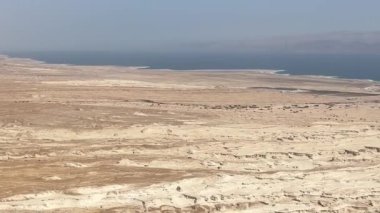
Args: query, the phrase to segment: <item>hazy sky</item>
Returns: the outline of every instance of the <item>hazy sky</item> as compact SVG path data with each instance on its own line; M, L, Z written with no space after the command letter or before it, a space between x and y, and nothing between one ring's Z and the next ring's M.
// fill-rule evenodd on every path
M288 36L320 35L335 32L355 33L359 32L362 38L363 33L380 31L380 0L375 0L0 0L0 51L76 50L137 51L176 51L190 49L204 50L208 48L208 44L213 43L239 49L239 45L230 45L235 43L244 44L257 40L275 37Z

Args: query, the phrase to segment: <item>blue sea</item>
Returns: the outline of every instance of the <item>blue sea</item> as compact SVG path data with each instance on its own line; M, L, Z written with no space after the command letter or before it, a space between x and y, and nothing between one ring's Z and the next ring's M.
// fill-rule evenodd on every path
M84 65L105 65L128 66L148 66L154 69L196 70L203 69L263 69L284 70L283 73L298 75L312 75L333 76L342 78L359 79L368 79L380 81L380 54L367 55L339 54L257 54L241 53L237 54L219 53L136 53L110 52L19 52L17 53L4 53L10 56L37 59L49 63Z

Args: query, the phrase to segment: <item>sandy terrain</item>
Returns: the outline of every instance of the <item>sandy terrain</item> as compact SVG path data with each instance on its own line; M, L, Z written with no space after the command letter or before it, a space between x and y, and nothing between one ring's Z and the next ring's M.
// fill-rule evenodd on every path
M1 56L0 64L0 212L235 212L380 212L380 83L365 81L279 75L264 70L225 72L209 71L205 72L189 71L152 70L136 68L52 65L24 59L14 59Z

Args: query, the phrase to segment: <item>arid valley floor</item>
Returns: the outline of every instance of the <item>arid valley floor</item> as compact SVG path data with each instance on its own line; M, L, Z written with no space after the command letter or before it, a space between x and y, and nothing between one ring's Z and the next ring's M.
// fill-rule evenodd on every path
M25 59L17 59L0 56L0 212L235 212L380 212L380 84L376 82L315 77L278 75L265 71L179 71L142 69L130 67L51 65Z

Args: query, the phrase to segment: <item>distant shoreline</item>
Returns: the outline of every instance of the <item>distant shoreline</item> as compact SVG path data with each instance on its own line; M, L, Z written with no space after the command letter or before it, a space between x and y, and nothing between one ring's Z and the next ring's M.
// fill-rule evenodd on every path
M134 66L114 64L93 64L87 63L89 64L67 63L53 63L48 61L35 58L31 57L23 57L13 56L8 54L4 54L0 53L0 56L9 58L13 59L28 60L37 63L52 65L78 66L83 66L106 67L113 67L130 68L134 68L144 70L161 70L179 72L253 72L271 74L291 76L295 76L315 78L330 79L337 79L353 81L359 81L380 83L380 80L375 79L357 78L349 78L341 76L333 75L328 75L306 74L297 74L289 73L284 69L271 69L249 68L240 69L236 68L220 69L215 68L211 69L207 68L208 69L184 69L162 68L157 68L150 66Z

